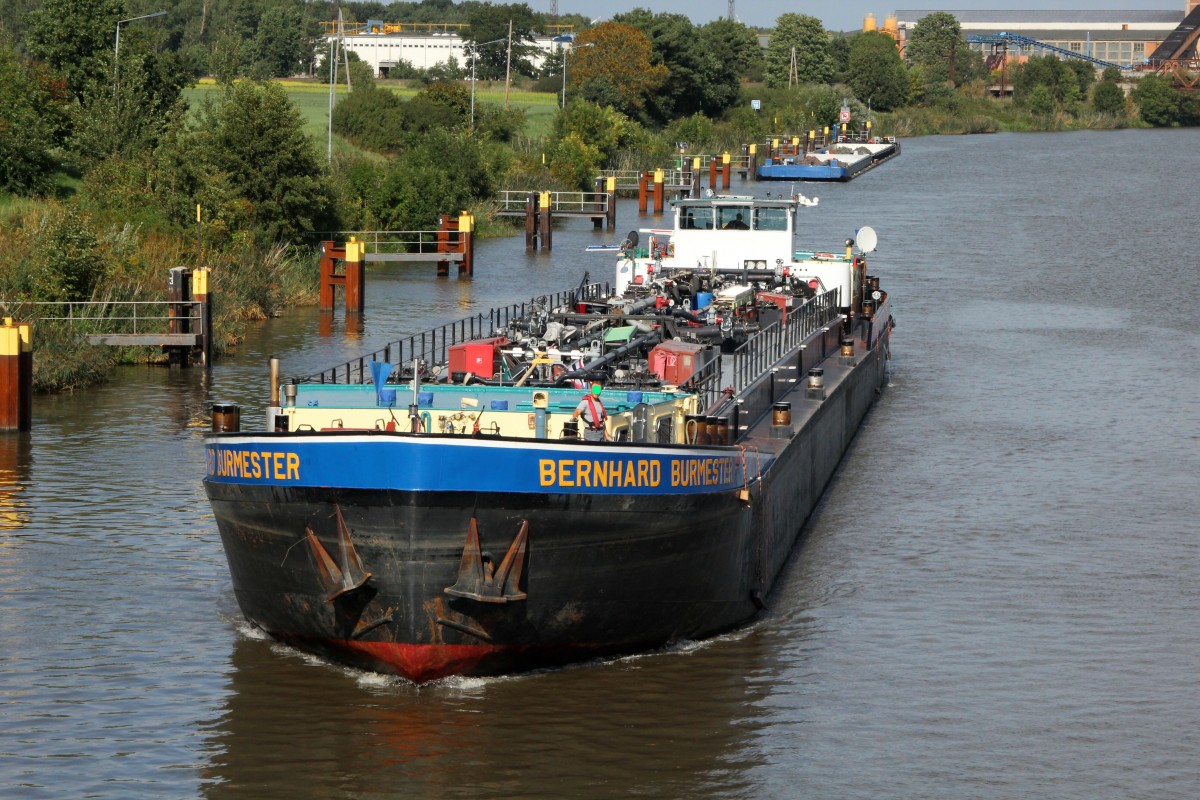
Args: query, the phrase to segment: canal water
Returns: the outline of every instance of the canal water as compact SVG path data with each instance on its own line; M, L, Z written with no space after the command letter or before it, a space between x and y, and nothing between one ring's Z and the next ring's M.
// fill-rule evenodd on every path
M1191 798L1200 794L1200 558L1197 487L1200 470L1200 282L1192 183L1200 171L1200 130L941 137L905 141L901 157L847 185L801 187L820 204L802 212L803 242L834 250L862 224L876 227L880 244L871 268L890 292L897 321L890 387L867 419L763 617L734 635L644 656L519 677L412 685L331 665L275 644L242 623L202 487L202 435L213 400L242 402L244 423L257 421L267 392L266 357L278 353L287 375L306 374L392 340L497 304L611 274L611 258L582 251L646 223L624 202L618 232L596 234L582 221L556 232L554 255L526 255L518 238L482 244L475 280L435 279L432 265L373 267L367 278L367 314L359 326L338 315L324 335L315 310L297 309L263 325L207 378L200 372L125 368L112 383L71 396L37 398L32 437L0 437L0 796L7 798L609 798ZM784 185L735 185L734 190L787 191Z

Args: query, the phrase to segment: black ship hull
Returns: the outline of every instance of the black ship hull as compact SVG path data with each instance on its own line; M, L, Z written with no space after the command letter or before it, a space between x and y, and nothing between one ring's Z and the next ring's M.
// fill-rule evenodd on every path
M228 559L237 600L248 620L278 639L344 662L422 682L450 675L495 675L638 651L711 636L746 622L759 611L826 485L886 379L885 362L889 324L851 364L825 358L827 382L821 396L807 397L799 384L787 394L773 388L769 400L790 399L794 420L785 436L767 413L732 447L677 447L712 472L711 490L680 494L654 490L590 492L505 490L480 477L478 488L436 489L341 486L326 477L314 485L205 481ZM330 447L344 437L315 434L213 437L214 447L235 453L242 446L301 452L298 464L312 460L306 448ZM412 436L391 434L357 445L361 458L385 464L421 460L388 451L416 444ZM575 453L618 452L633 460L654 447L578 444ZM529 443L493 442L507 456ZM733 475L721 475L722 464L733 464Z

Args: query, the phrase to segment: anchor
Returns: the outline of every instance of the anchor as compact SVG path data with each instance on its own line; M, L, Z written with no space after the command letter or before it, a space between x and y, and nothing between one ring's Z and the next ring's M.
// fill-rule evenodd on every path
M308 543L315 559L320 579L327 592L326 601L333 602L343 596L363 588L372 575L366 572L353 544L350 532L345 522L339 506L335 506L337 523L337 533L341 566L340 568L319 541L310 527L306 528Z
M527 545L529 523L522 519L520 528L498 569L494 569L490 561L484 562L480 548L477 520L473 515L469 522L467 535L455 585L443 589L447 595L489 603L505 603L524 600L528 597L519 587L523 571Z

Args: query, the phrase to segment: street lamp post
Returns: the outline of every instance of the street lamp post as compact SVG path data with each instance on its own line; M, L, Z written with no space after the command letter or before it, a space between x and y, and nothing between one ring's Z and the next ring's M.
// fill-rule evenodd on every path
M568 51L565 46L563 49L563 68L562 91L562 108L565 108L565 97L567 77L567 59ZM572 44L572 50L595 46L594 41L577 45Z
M470 112L470 127L473 131L475 115L475 95L476 73L476 66L478 50L481 47L492 45L507 41L507 37L479 44L471 45L471 89Z
M116 95L119 64L119 41L120 25L139 20L166 15L167 10L160 11L117 21L114 45L114 96Z

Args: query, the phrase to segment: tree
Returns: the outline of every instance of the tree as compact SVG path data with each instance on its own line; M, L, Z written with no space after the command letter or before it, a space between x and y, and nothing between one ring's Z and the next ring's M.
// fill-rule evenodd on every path
M72 129L68 142L71 153L79 164L89 167L102 159L119 154L129 156L138 150L151 149L157 144L171 113L182 113L181 102L183 88L193 82L185 64L178 54L173 52L150 53L136 43L127 48L122 47L120 80L111 86L108 82L90 84L83 90L73 114Z
M555 142L551 148L549 162L550 173L565 185L578 190L591 191L592 182L603 163L599 150L576 133L573 132Z
M0 189L20 195L39 195L48 192L56 162L51 153L56 137L56 118L60 118L66 98L65 85L46 70L23 60L9 47L0 47Z
M936 12L921 18L909 35L904 54L909 64L922 66L928 84L950 82L956 87L977 78L984 77L986 72L980 54L972 51L962 34L958 20L950 12ZM950 73L953 67L953 79Z
M1052 55L1032 57L1015 69L1012 74L1014 102L1020 106L1030 105L1033 90L1040 85L1045 88L1052 102L1063 102L1066 97L1066 87L1069 83L1075 87L1075 96L1079 95L1076 73L1062 60Z
M1141 118L1147 123L1156 127L1165 127L1179 124L1180 104L1178 95L1165 78L1155 74L1148 74L1140 79L1129 96L1139 106Z
M727 60L734 57L733 52L719 53L709 46L714 43L683 14L651 14L644 9L637 9L627 15L617 15L613 21L629 23L640 29L650 39L654 62L667 68L668 80L650 99L648 106L651 117L662 122L701 111L717 116L737 101L740 86L737 65Z
M405 122L405 102L394 92L372 88L364 90L356 90L335 106L332 117L333 131L362 148L380 152L398 152L407 140L407 132Z
M908 94L908 78L893 37L877 31L870 31L855 37L851 42L847 81L859 99L868 101L872 108L888 112L904 104Z
M555 117L552 138L557 141L574 136L589 143L595 150L601 166L605 166L625 143L631 126L627 117L610 106L606 107L586 101L574 101Z
M1093 109L1098 113L1118 115L1123 115L1125 107L1125 93L1116 80L1108 80L1107 69L1105 77L1095 85L1092 95L1092 101Z
M510 21L512 26L512 69L515 73L535 78L537 72L530 58L537 52L535 41L536 32L544 27L544 17L533 12L527 4L492 5L487 3L480 3L471 8L469 20L470 27L464 39L475 45L508 38ZM504 77L506 73L508 51L502 42L478 50L476 71L478 78L497 79Z
M1031 112L1038 115L1047 116L1053 113L1055 100L1051 89L1046 84L1036 84L1029 93L1028 97L1027 104Z
M469 133L434 130L420 139L414 147L382 166L374 162L361 162L347 172L348 193L365 207L365 218L359 222L377 229L400 230L423 230L434 226L438 215L466 209L477 200L493 196L494 187L481 142Z
M207 103L200 109L197 131L189 142L191 154L205 172L201 183L210 182L224 193L218 213L227 216L233 228L246 223L255 227L269 240L291 240L315 230L331 212L331 197L322 179L323 171L312 142L303 131L303 117L290 103L282 87L275 83L240 82L226 86L219 103Z
M650 39L636 27L618 22L605 22L581 34L576 38L576 47L569 54L568 84L572 90L585 89L585 97L613 106L619 111L633 116L641 112L645 107L648 96L655 92L666 82L668 73L665 65L653 64ZM594 99L593 91L607 96Z
M744 77L761 69L763 55L757 34L742 22L721 18L708 23L700 28L700 33L705 49L720 61L728 63L739 77Z
M313 56L313 50L305 36L300 9L289 5L276 5L267 8L259 19L251 55L254 77L262 79L273 77L287 77L304 71Z
M26 45L31 55L46 62L52 69L65 77L69 91L80 96L91 84L100 83L110 85L113 78L113 62L112 57L116 24L125 14L124 0L45 0L41 7L29 14Z
M811 16L785 12L776 21L776 26L768 44L764 76L768 87L775 88L789 86L792 73L793 53L795 60L795 77L801 83L827 83L832 80L834 67L829 51L829 38L820 20Z
M1079 97L1086 98L1095 80L1095 71L1094 67L1091 63L1075 59L1069 59L1064 62L1069 70L1073 73L1079 91L1078 93Z

